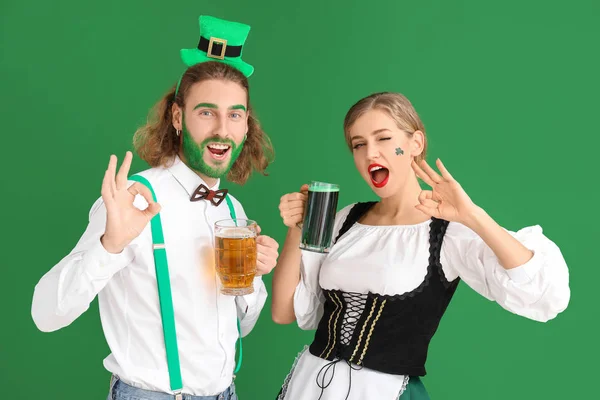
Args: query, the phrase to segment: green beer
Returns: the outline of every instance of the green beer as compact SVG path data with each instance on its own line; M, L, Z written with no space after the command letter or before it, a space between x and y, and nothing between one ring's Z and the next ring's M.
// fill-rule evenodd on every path
M339 185L313 181L309 186L305 217L303 221L300 248L302 249L321 253L325 253L329 252L332 240L332 236L339 195Z

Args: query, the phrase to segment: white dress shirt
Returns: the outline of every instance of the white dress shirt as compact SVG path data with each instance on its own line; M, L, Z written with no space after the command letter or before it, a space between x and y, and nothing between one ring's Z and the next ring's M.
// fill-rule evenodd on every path
M339 240L327 255L302 250L301 279L294 294L294 307L298 325L305 330L316 329L323 312L323 289L338 290L363 294L368 292L390 295L402 294L414 290L424 281L427 272L429 252L429 221L413 225L387 226L371 226L355 223ZM508 270L504 269L493 252L480 237L467 227L458 223L450 222L443 239L440 258L444 275L450 282L459 277L476 292L511 312L533 320L544 322L553 318L567 307L570 297L568 268L558 247L543 234L540 226L527 227L511 234L535 254L524 265ZM321 390L316 383L318 374L329 362L304 351L298 357L284 387L286 400L314 399L329 400L345 399L351 383L351 389L348 400L371 399L396 400L405 388L407 381L404 376L387 374L364 368L352 371L346 362L336 363L333 379L320 398ZM352 206L348 206L337 213L334 229L334 239ZM330 369L324 383L331 378L334 369Z
M233 372L236 364L237 316L241 319L242 336L247 335L253 328L266 301L267 293L261 277L254 278L254 293L237 297L222 295L219 291L220 284L214 268L214 222L231 217L225 200L218 207L205 200L192 202L188 199L203 180L176 157L171 167L148 169L138 174L148 179L162 208L160 212L165 241L172 292L175 320L184 393L202 396L218 394L231 385ZM145 389L171 393L158 296L150 225L119 254L109 254L99 240L105 230L106 208L100 197L91 208L87 229L71 253L44 275L35 288L32 307L32 316L38 328L43 331L55 331L68 325L88 309L92 300L98 295L101 322L111 353L104 361L105 368L122 379L125 383ZM238 218L247 218L241 204L230 194ZM142 209L146 206L145 199L137 195L134 204ZM210 189L218 190L218 183Z

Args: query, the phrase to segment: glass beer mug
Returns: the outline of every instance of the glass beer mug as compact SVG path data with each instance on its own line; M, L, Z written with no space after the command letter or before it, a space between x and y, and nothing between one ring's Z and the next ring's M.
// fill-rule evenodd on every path
M256 273L257 255L256 236L257 238L257 225L255 221L244 219L227 219L215 223L215 263L216 271L221 283L221 293L227 295L231 295L235 296L246 295L254 292L253 281Z
M331 245L334 224L338 201L339 191L339 186L335 184L313 181L309 186L304 221L301 226L302 230L300 248L306 250L321 253L328 253Z

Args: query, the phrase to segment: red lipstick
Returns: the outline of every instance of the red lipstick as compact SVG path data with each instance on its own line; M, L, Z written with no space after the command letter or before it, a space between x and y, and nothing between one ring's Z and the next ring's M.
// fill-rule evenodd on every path
M380 188L384 187L387 183L389 179L389 170L382 165L375 163L369 165L368 170L371 180L373 184L376 188ZM377 180L374 178L378 175L383 179ZM382 172L376 172L380 170Z

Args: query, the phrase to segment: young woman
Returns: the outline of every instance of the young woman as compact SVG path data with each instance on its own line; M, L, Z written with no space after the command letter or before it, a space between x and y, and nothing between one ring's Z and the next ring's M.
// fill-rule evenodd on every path
M539 226L528 227L515 232L504 230L481 207L477 206L438 159L439 174L425 162L427 143L424 126L412 105L403 95L395 93L377 93L360 100L349 110L344 123L346 141L353 154L355 166L381 201L347 205L336 214L334 230L334 243L328 255L299 250L301 224L307 195L307 186L281 198L280 213L289 230L274 274L272 315L275 322L285 324L296 321L301 329L316 329L314 342L299 355L279 394L278 399L293 400L322 399L429 399L419 377L424 375L428 346L460 280L485 297L495 301L510 312L538 321L548 321L566 308L570 297L567 266L557 246L544 236ZM432 190L421 190L417 176L429 185Z

